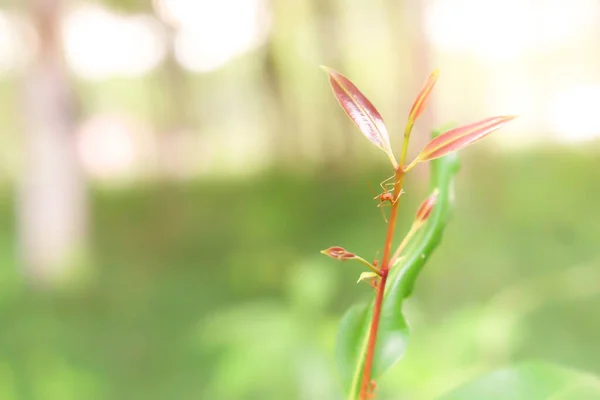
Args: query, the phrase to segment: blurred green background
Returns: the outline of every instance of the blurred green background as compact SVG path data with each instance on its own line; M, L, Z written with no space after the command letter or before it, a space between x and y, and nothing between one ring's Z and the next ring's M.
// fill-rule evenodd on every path
M441 245L424 271L406 308L413 334L406 357L379 383L379 399L430 399L489 369L528 359L547 360L600 374L600 251L599 119L600 89L600 5L595 1L217 0L95 1L77 0L3 0L0 11L0 399L341 399L333 357L337 324L348 306L373 294L366 286L354 284L362 268L324 258L318 251L338 244L371 260L382 247L386 228L370 187L392 174L385 156L366 141L338 107L319 64L329 65L352 79L379 109L387 122L396 149L411 102L430 71L440 67L442 75L426 113L414 133L411 155L427 142L429 131L448 122L465 123L491 115L520 114L518 122L462 153L454 216ZM408 180L399 226L408 226L418 203L426 195L427 169L420 166Z

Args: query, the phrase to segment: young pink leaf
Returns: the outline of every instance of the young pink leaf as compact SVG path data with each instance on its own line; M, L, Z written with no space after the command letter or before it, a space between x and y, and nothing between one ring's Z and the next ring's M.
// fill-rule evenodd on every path
M416 162L422 162L438 158L465 147L470 144L482 138L500 128L515 118L517 116L500 116L489 118L454 129L444 133L429 142L417 157Z
M354 84L348 79L338 72L325 66L321 67L328 73L329 81L335 96L339 103L350 118L366 137L373 143L388 154L394 162L390 144L388 132L382 117L374 106Z
M428 103L431 92L437 81L439 74L439 70L434 70L436 71L432 72L424 84L421 90L411 108L409 115L409 124L412 124L419 118L426 108Z

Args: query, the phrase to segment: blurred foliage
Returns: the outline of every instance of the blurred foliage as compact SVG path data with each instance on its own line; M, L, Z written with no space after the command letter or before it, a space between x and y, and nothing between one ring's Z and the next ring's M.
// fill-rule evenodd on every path
M126 13L153 12L153 1L131 0L92 0L95 2L103 6L107 6L114 10Z
M375 182L387 176L385 170L359 171L349 167L346 174L309 173L293 176L274 174L251 180L137 186L129 189L94 189L92 199L95 250L98 280L84 291L58 295L32 292L21 283L16 267L12 203L7 197L0 198L0 260L3 267L0 282L0 315L4 326L0 334L0 394L3 399L138 398L300 399L334 398L339 391L332 359L336 326L343 311L358 297L371 295L365 285L354 285L361 266L336 263L317 253L328 245L341 245L368 258L376 256L365 251L381 246L383 221L365 181ZM600 293L595 240L600 234L599 188L595 172L599 166L598 150L590 146L586 151L548 148L535 153L507 155L467 152L458 178L457 209L442 244L423 274L407 309L413 332L407 355L379 385L380 399L431 399L484 372L523 359L540 358L600 374L600 351L595 344L600 331ZM425 179L408 185L402 221L408 221L426 190Z
M526 363L517 366L496 371L478 379L444 397L443 400L461 400L476 399L499 400L507 399L520 400L561 400L576 399L583 400L587 399L591 400L600 398L600 381L587 375L549 364L535 363Z
M0 81L0 400L109 399L215 399L222 400L339 399L341 392L332 359L337 326L343 312L359 297L371 297L367 286L354 284L362 267L331 262L318 251L338 244L371 260L384 240L384 223L370 187L390 175L378 150L367 144L334 102L319 64L332 65L353 79L383 113L395 146L410 102L430 67L420 19L400 6L404 2L323 0L301 1L271 0L273 27L268 41L255 51L240 56L219 70L196 75L166 62L144 77L117 77L92 82L71 74L80 105L77 123L88 122L91 116L117 115L135 119L158 139L184 128L198 139L200 155L193 154L192 163L202 163L205 180L176 182L158 179L117 188L90 182L91 238L96 277L82 289L63 293L42 293L22 282L17 255L15 212L22 158L23 127L22 80L25 70L10 71ZM507 154L486 154L484 146L465 152L458 180L456 211L441 246L424 271L406 310L413 332L405 358L379 384L379 399L429 400L491 370L533 357L600 374L600 320L600 276L597 240L600 235L599 145L591 144L581 149L550 147ZM574 77L596 77L595 34L576 46L530 53L524 62L490 63L461 52L437 55L446 75L434 102L435 120L462 119L487 107L499 107L491 82L532 83L514 96L538 98L532 119L541 118L551 94ZM406 227L427 187L424 179L409 182L403 201L400 228ZM229 169L246 172L256 158L276 161L270 174L221 180ZM152 12L152 1L97 0L122 13ZM28 1L0 0L0 6L26 13ZM426 137L424 127L418 127L415 139ZM170 149L157 139L156 152ZM145 171L161 167L142 161ZM553 79L558 69L569 79ZM65 1L68 9L80 2Z

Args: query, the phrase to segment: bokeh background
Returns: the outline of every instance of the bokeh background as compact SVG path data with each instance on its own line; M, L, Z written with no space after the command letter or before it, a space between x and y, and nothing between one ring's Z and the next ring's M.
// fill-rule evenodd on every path
M600 250L597 243L600 232L600 3L596 0L4 0L0 2L0 399L341 399L333 357L337 325L344 311L354 302L372 296L369 287L355 284L361 266L335 262L319 254L319 250L338 244L371 259L383 244L385 225L370 188L391 174L385 155L364 139L335 102L320 64L330 65L354 80L386 118L396 151L410 105L430 70L442 69L429 109L413 134L412 155L427 141L430 130L449 122L462 124L493 115L520 114L518 121L463 152L456 193L456 209L444 240L420 278L406 309L414 333L407 355L379 384L380 399L430 399L489 369L530 358L547 360L600 374ZM400 225L406 226L427 189L427 167L419 167L409 180Z

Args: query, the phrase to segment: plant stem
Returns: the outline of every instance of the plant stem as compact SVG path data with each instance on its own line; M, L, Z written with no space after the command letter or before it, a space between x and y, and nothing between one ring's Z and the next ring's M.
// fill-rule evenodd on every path
M360 392L360 400L369 400L371 383L371 374L374 357L377 336L386 283L390 266L390 258L393 239L398 211L399 201L399 194L401 193L404 177L403 161L402 159L400 164L395 173L394 196L397 200L392 204L384 248L381 270L380 271L381 278L377 288L376 296L374 304L373 313L366 353Z
M407 154L408 149L408 145L411 132L414 125L414 122L409 121L405 128L403 143L401 156L400 161L400 167L403 167L404 165Z
M357 255L356 260L364 264L376 274L379 276L381 276L381 272L379 268L376 267L372 264L367 261L361 257L358 257Z
M414 223L413 224L394 254L392 256L389 262L390 268L394 266L398 258L410 240L419 229L421 227L422 223Z

